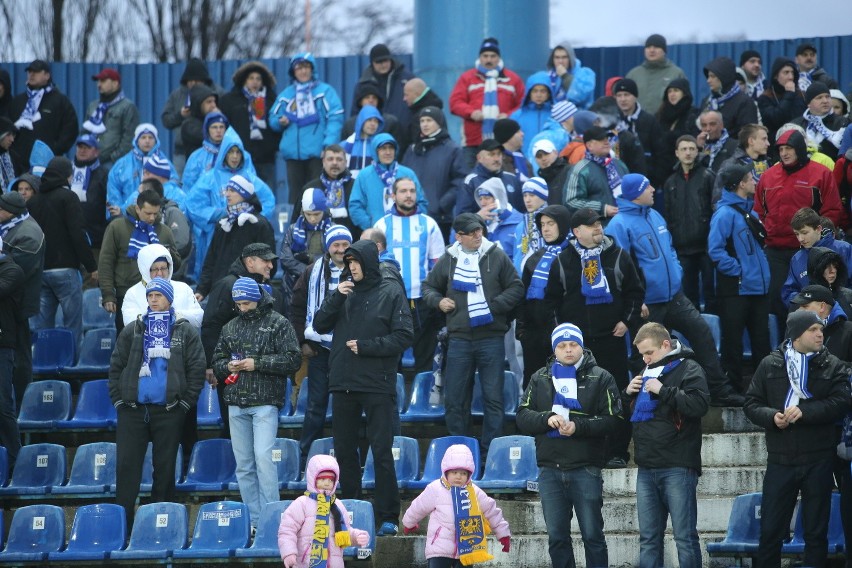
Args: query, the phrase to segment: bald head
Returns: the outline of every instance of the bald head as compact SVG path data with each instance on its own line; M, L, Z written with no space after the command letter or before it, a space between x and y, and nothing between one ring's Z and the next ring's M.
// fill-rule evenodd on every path
M380 254L385 251L387 247L387 240L385 234L380 230L373 228L368 228L362 232L359 240L371 240L376 244Z
M410 106L414 104L424 92L427 88L426 84L422 79L414 77L405 83L403 93L403 98L407 105Z

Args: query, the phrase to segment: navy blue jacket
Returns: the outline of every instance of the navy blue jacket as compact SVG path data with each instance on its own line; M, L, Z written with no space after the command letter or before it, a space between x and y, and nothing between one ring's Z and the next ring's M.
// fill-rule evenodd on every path
M795 253L791 260L788 274L781 291L782 298L786 304L790 303L797 293L810 283L808 275L808 265L809 249L801 249ZM842 257L847 269L847 282L852 279L852 259L852 245L845 241L837 241L833 235L829 234L818 241L812 246L829 248Z

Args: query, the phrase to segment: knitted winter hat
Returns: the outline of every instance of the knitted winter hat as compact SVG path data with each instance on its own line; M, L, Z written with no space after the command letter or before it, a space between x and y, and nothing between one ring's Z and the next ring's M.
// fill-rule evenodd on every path
M649 179L640 174L630 173L632 174L626 174L622 179L622 183L621 187L622 191L622 198L629 201L632 201L640 196L650 184Z
M613 89L613 96L620 92L627 92L631 94L635 97L638 97L638 87L635 81L631 79L627 78L622 78L614 84Z
M490 37L483 40L479 52L480 54L486 51L495 52L499 57L500 53L499 41L496 38Z
M564 323L557 326L553 331L551 335L551 339L552 349L555 351L557 345L563 341L574 341L579 344L581 348L584 346L582 331L575 325L571 323Z
M239 277L234 283L232 290L232 299L235 301L246 301L259 302L262 296L260 289L256 281L247 277Z
M146 287L146 295L154 291L159 292L168 300L169 304L173 304L174 294L174 290L172 284L167 280L159 277L155 277L150 280Z
M333 225L326 229L324 236L324 242L326 250L328 250L331 244L336 241L341 240L352 244L353 239L352 235L348 228L342 225Z
M552 106L551 113L551 117L555 122L561 123L567 120L576 114L578 111L577 107L569 101L561 101Z
M645 44L645 47L657 47L663 50L663 51L667 51L667 41L665 37L660 34L653 34L647 37Z
M757 58L762 61L761 54L754 50L744 50L741 55L739 65L742 66L748 61L753 58Z
M805 310L797 310L789 314L786 321L786 329L785 338L793 340L797 339L814 324L824 325L823 321L816 313Z
M241 175L233 175L230 179L225 187L241 195L246 200L250 199L255 192L255 188L253 184Z
M493 128L494 139L498 141L502 145L513 137L521 128L518 122L512 119L504 118L496 121Z
M138 141L138 138L143 134L147 133L152 135L155 139L155 140L159 141L158 130L153 124L149 123L140 123L136 128L134 132L134 141Z
M819 81L814 81L807 89L805 93L805 101L808 105L813 99L822 94L830 94L830 90L827 85Z
M323 190L315 188L308 188L303 193L301 201L302 209L303 212L313 212L326 211L328 207L325 193Z
M549 194L549 189L545 180L539 177L534 177L529 179L522 185L522 193L530 193L535 195L547 202Z
M142 169L160 178L169 179L171 175L170 165L167 159L158 155L154 155L145 162Z

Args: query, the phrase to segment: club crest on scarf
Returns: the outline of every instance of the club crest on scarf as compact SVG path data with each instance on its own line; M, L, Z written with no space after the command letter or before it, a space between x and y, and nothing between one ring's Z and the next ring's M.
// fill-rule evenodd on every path
M470 565L487 561L494 558L488 553L486 536L490 532L490 528L480 509L473 485L469 483L464 487L451 486L450 489L454 512L458 554L463 565Z
M583 273L584 277L589 284L593 284L598 278L599 274L599 270L598 261L593 259L589 259L583 268Z

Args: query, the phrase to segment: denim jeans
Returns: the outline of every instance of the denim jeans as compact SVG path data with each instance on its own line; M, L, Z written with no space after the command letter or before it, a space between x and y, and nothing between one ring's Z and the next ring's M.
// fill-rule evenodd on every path
M6 448L10 466L15 463L16 458L21 447L20 436L16 418L16 406L13 382L13 373L15 357L15 350L10 348L0 348L0 445ZM5 475L9 472L1 472Z
M308 369L307 380L308 395L300 442L301 464L301 471L304 471L311 444L317 439L322 438L328 406L329 398L328 384L329 380L329 350L319 347L316 355L308 360ZM303 388L306 383L302 383Z
M653 469L640 467L638 471L636 492L640 539L640 568L658 568L664 566L664 537L667 517L671 517L674 539L677 547L678 563L681 568L700 568L702 559L697 527L697 504L696 491L698 479L697 472L691 468L679 467Z
M280 500L277 470L272 458L272 451L277 434L279 409L273 405L256 406L243 408L231 404L229 408L229 418L232 444L236 463L236 475L242 500L248 506L252 527L257 525L263 504Z
M601 469L596 467L582 467L568 470L549 467L542 467L539 474L539 492L548 533L550 559L554 568L575 568L575 562L570 531L573 512L576 512L578 523L583 540L585 552L585 565L590 568L604 568L608 566L608 550L604 535L604 523L602 515L602 478Z
M482 388L484 412L481 445L483 452L487 452L491 440L502 435L504 416L503 389L505 352L504 345L504 338L500 336L474 340L450 338L446 358L446 369L444 377L445 419L449 434L468 436L470 432L470 413L473 391L473 381L475 370L479 370Z
M57 308L58 304L62 306L64 327L70 329L74 334L76 345L79 346L82 338L82 281L79 271L74 268L44 270L43 274L40 301L40 313L31 319L31 325L33 332L54 327Z

